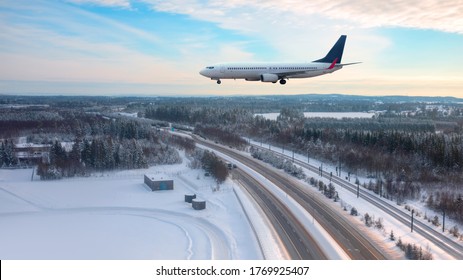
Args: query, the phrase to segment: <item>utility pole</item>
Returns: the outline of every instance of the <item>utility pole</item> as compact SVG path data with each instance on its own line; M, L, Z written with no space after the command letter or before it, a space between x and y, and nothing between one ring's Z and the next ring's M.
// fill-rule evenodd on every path
M294 164L294 149L292 152L292 161Z
M413 226L414 216L413 218L414 214L414 209L412 209L411 214L411 232L413 232Z
M380 197L382 197L382 180L380 180Z
M445 208L443 208L443 217L442 232L446 231L445 230L445 216L446 212L445 214Z
M359 183L357 183L357 198L359 198Z
M309 154L309 149L307 152L307 162L310 163Z

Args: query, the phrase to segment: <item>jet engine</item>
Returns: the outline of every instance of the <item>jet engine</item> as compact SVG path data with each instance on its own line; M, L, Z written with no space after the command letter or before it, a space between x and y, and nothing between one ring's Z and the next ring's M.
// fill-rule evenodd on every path
M279 79L278 75L274 74L262 74L261 77L261 81L264 82L270 82L274 83L278 81Z

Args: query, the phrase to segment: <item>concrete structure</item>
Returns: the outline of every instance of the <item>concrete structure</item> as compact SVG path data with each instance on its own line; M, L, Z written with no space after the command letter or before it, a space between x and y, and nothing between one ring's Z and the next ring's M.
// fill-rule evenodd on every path
M192 207L196 210L202 210L206 208L206 201L199 199L193 199L192 202Z
M185 202L190 203L192 203L192 200L196 198L196 194L186 194L185 197Z
M153 175L145 174L144 177L144 182L152 191L165 190L173 190L174 188L174 183L173 179L157 175Z

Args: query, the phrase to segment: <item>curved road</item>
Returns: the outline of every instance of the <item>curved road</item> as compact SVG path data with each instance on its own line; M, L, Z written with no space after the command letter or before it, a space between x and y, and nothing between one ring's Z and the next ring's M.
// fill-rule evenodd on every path
M358 231L356 227L351 224L349 220L340 214L323 200L317 196L313 196L298 180L288 177L287 175L268 167L262 163L247 156L245 156L237 152L209 142L193 136L195 141L205 146L218 151L229 156L253 169L257 172L261 174L284 191L295 200L311 214L339 244L351 259L386 259L386 256L366 237Z

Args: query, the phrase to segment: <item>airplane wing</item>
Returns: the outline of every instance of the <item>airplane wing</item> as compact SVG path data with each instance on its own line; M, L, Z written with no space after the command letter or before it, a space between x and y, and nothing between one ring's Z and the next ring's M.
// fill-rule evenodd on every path
M323 70L324 69L320 69L316 70L305 70L288 72L284 72L274 73L279 76L280 79L285 78L289 78L292 76L310 73L311 72ZM332 69L336 66L345 66L357 64L361 63L363 62L357 62L341 64L337 63L338 59L336 57L333 62L325 69Z
M319 69L315 70L306 70L298 71L286 72L274 73L278 75L280 79L284 78L288 78L292 76L298 75L305 74L312 72L323 70L324 69ZM330 65L330 66L325 69L332 69L336 66L340 65L342 64L336 64L338 59L336 58Z
M292 76L304 74L311 72L317 71L319 70L305 70L303 71L299 71L285 72L273 73L276 74L280 79L284 78L287 78Z

